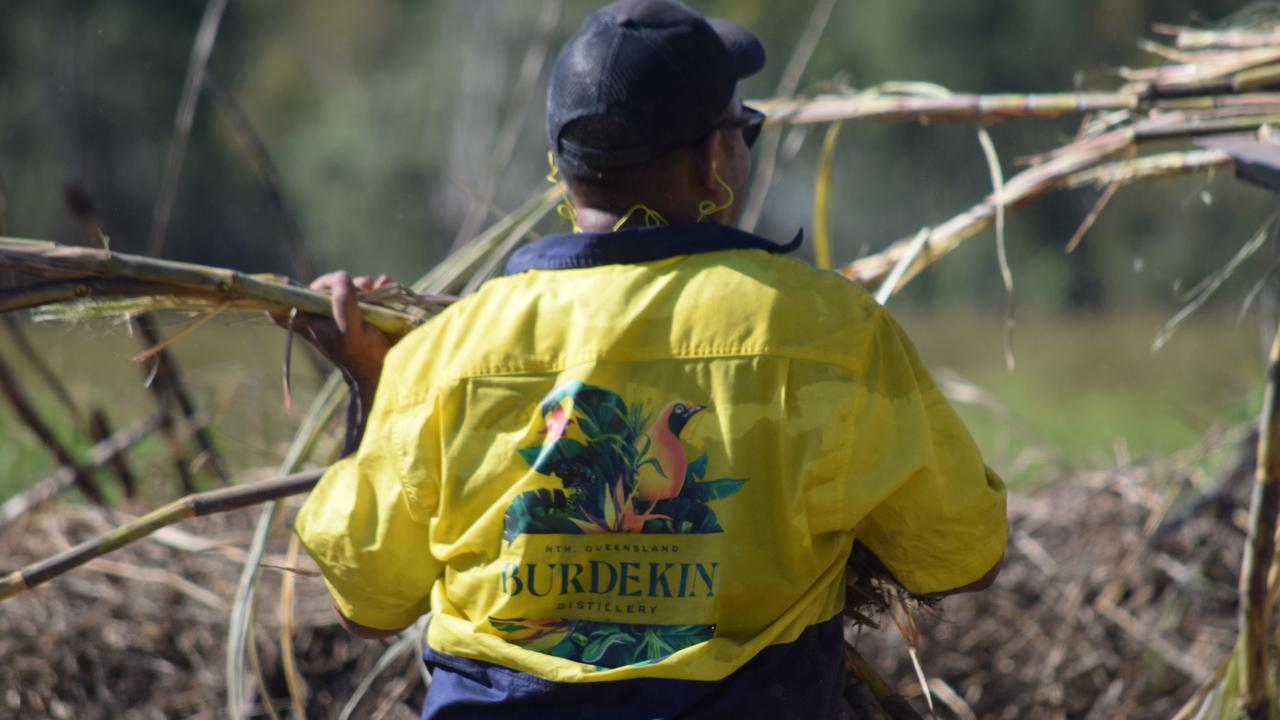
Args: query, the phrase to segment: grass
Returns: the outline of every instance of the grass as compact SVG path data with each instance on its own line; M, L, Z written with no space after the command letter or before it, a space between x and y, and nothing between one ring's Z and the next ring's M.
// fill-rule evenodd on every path
M1166 316L1153 312L1118 315L1022 316L1013 339L1017 366L1011 373L1003 365L1002 318L996 316L907 314L900 318L916 343L926 364L940 377L951 371L988 393L997 409L966 403L958 408L993 467L1015 483L1040 479L1056 469L1114 466L1121 462L1168 455L1193 445L1209 431L1256 418L1264 379L1264 349L1253 323L1236 324L1234 317L1203 315L1193 319L1159 353L1150 351L1151 341Z

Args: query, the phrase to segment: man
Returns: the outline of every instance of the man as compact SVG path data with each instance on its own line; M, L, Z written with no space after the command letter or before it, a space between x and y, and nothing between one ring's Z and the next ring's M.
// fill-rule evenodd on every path
M321 568L344 625L363 638L393 635L430 609L426 661L434 673L424 718L842 717L844 567L856 538L909 590L920 595L979 589L993 580L1006 540L1004 491L891 317L862 291L838 276L785 257L800 241L781 246L733 228L761 115L741 105L735 83L763 67L764 51L753 35L732 23L706 20L673 0L623 0L595 12L563 49L553 72L548 101L549 136L577 232L545 238L514 254L506 272L387 350L385 341L359 321L354 295L370 284L329 275L339 327L308 323L355 384L364 408L377 389L361 448L327 473L301 511L295 527Z

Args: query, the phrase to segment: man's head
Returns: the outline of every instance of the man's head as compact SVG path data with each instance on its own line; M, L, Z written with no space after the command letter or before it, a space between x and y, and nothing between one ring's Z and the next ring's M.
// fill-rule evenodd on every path
M758 132L761 117L742 107L736 93L736 81L758 71L765 64L763 47L749 31L723 20L704 18L675 0L621 0L594 12L562 49L551 78L548 101L548 135L559 166L578 205L605 210L621 209L635 203L660 204L679 219L701 200L710 199L721 205L729 194L721 180L738 195L745 184L748 162L746 138ZM730 222L737 209L716 219Z

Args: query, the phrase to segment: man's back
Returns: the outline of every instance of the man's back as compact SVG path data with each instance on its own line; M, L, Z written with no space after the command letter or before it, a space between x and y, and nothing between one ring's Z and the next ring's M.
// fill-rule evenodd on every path
M799 667L787 648L838 663L844 564L856 533L911 590L945 591L972 581L997 562L1004 544L1002 488L982 481L984 470L970 439L917 363L895 322L861 291L840 277L755 248L583 267L614 247L651 247L663 237L727 239L728 246L750 235L711 226L607 233L567 264L535 257L528 271L494 281L397 345L389 357L365 445L349 463L364 476L394 475L377 494L403 495L403 504L371 500L370 520L393 531L376 543L403 547L391 564L365 563L358 577L328 578L343 611L355 621L390 627L419 614L437 573L428 638L438 664L481 661L556 683L580 684L648 678L709 682L729 677L755 658L777 666L762 676L790 675ZM305 515L298 524L311 552L322 559L330 542L349 546L353 532ZM405 615L360 617L361 608L399 602Z
M736 85L765 66L764 46L749 30L723 19L706 19L676 0L618 0L593 12L560 51L547 88L548 159L566 194L561 210L575 233L544 238L515 254L506 277L489 283L386 352L386 340L360 322L354 281L339 273L316 282L332 290L335 324L304 317L306 331L344 368L353 385L352 438L369 419L359 451L327 472L298 516L297 531L321 568L345 626L363 637L387 637L431 610L426 656L433 678L424 717L838 717L844 563L856 538L905 586L916 594L977 589L994 578L1005 539L1003 486L986 471L971 440L914 355L899 326L861 291L841 278L774 255L792 249L734 229L765 114L742 104Z

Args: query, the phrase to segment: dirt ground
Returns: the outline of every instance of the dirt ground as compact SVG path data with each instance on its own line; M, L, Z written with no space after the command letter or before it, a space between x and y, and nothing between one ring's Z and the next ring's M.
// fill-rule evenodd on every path
M992 590L945 599L939 606L881 616L877 628L849 626L848 636L867 659L927 717L906 638L912 636L940 718L1163 718L1171 716L1226 655L1235 637L1236 578L1244 535L1239 520L1247 492L1248 457L1212 493L1190 503L1174 498L1186 483L1155 467L1134 467L1066 478L1045 490L1011 498L1012 533L1002 574ZM231 604L256 510L188 521L0 604L0 717L111 718L224 717L225 637ZM321 586L304 557L298 563L293 639L308 717L336 717L390 645L351 638L334 624ZM287 531L278 529L262 574L255 624L261 677L247 677L250 715L267 718L263 697L284 717L290 707L281 659L279 593L287 562ZM127 516L65 503L29 516L0 531L6 571L103 532ZM353 717L415 717L426 691L414 650L409 649L379 673L355 709Z

